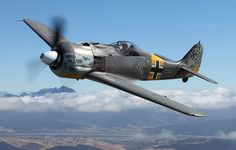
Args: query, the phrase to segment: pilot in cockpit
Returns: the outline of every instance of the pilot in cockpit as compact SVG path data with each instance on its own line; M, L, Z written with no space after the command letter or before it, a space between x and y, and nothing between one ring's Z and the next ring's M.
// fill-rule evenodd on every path
M122 46L122 47L125 52L128 48L128 44L127 43L123 43Z
M121 50L124 56L127 56L128 52L128 44L126 43L122 43L122 47Z
M139 54L135 49L134 45L130 45L130 47L128 49L128 56L139 56Z
M114 46L118 46L118 48L120 52L123 56L140 56L139 52L136 46L131 43L124 42L120 42L120 41L116 43L115 42Z

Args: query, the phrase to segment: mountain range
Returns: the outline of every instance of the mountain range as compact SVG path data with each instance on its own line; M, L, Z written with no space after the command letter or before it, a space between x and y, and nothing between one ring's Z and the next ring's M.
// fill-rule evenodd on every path
M236 113L235 108L230 108L232 109L228 111L234 112L231 117L227 116L227 113L224 113L224 110L220 110L214 111L204 110L209 114L214 116L209 116L205 118L194 118L173 112L164 112L153 108L151 109L134 109L118 112L91 112L65 111L32 112L6 111L0 111L0 133L44 133L42 132L53 133L57 132L66 133L78 133L77 131L88 129L120 130L125 129L130 131L134 131L139 130L144 133L150 135L158 135L163 129L171 132L176 135L185 135L208 136L214 136L221 132L228 133L236 131L236 117L233 115ZM222 113L220 117L213 115L215 111L215 115L220 112Z
M57 87L51 88L45 88L38 90L40 91L32 92L24 92L20 94L19 95L6 92L0 92L0 97L17 97L30 96L34 97L35 96L41 96L49 94L53 94L66 93L72 93L77 92L73 89L65 86L62 86L58 88Z

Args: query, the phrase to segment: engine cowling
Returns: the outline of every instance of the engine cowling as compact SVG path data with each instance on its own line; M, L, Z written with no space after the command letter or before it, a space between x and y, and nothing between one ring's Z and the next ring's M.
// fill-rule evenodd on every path
M55 59L55 55L54 57L54 61L53 63L49 65L52 72L56 74L57 76L66 78L83 79L84 79L84 75L91 71L93 66L94 61L93 54L91 49L92 48L88 46L86 47L82 45L70 43L70 45L71 51L66 51L65 50L69 49L64 45L65 47L64 48L60 47L61 48L58 52L58 58ZM62 50L63 49L64 50L63 52ZM67 44L69 43L64 43Z

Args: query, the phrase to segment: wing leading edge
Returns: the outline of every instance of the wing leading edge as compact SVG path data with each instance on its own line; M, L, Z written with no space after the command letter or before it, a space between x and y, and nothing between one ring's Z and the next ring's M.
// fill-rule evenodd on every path
M55 34L56 35L55 31L51 28L41 23L33 21L29 19L23 19L23 20L36 34L40 37L51 47L53 47L55 37L54 39ZM66 39L60 35L59 40L62 41L66 41Z
M121 90L137 96L145 99L155 103L171 109L182 113L188 115L198 117L203 117L204 115L184 105L170 99L165 96L162 96L157 94L153 92L143 88L131 83L130 82L119 77L119 76L107 73L97 72L92 72L87 75L87 77L88 79L105 84L110 86Z

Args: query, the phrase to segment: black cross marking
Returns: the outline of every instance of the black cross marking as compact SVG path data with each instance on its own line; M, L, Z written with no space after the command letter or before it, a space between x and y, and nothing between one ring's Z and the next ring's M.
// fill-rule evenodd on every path
M196 50L194 50L190 55L190 56L192 59L193 60L197 54Z
M153 66L152 64L151 73L153 73L153 79L156 79L157 75L159 74L157 73L161 74L163 69L162 65L161 67L159 60L158 62L157 60Z

